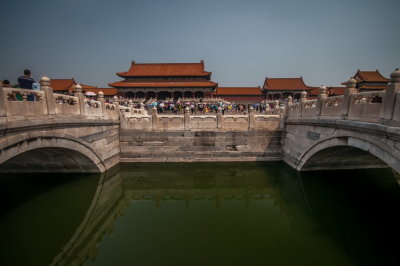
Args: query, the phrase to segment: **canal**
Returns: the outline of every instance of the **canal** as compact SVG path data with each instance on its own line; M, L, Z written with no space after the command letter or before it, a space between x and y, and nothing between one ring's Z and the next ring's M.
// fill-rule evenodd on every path
M400 204L400 190L390 169L378 169L299 173L280 162L268 163L253 163L122 164L103 174L37 175L0 175L0 209L0 265L212 265L399 265L398 253L400 234L400 221L397 217Z

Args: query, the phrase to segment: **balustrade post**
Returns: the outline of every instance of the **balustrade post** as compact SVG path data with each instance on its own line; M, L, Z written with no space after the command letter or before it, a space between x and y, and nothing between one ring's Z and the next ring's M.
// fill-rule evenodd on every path
M120 114L120 110L119 106L118 97L115 95L113 98L113 104L115 105L116 109L116 110L118 113L119 114Z
M279 100L275 100L274 103L274 107L273 111L274 109L273 113L277 115L278 114L279 114L280 109L279 104Z
M222 108L220 107L218 107L217 114L217 129L221 129L222 127L222 118L223 120L222 112Z
M2 83L0 80L0 117L2 117L6 116L5 104L7 100L6 96L4 95Z
M292 96L288 96L287 99L287 103L285 109L286 109L285 112L285 117L289 115L290 107L293 103L293 99Z
M134 104L132 100L130 100L129 99L128 104L130 111L131 116L133 114Z
M152 109L152 126L153 130L158 128L158 119L157 108L154 106Z
M75 87L74 97L75 96L77 96L79 101L79 105L80 113L81 116L86 116L86 111L85 102L85 98L82 92L82 88L78 83Z
M322 105L324 98L325 100L327 96L326 93L326 86L321 85L319 89L319 95L317 96L316 113L317 116L320 116L322 112L323 104Z
M46 100L47 109L47 113L50 114L56 114L56 105L53 93L53 90L50 85L51 85L50 80L48 77L45 76L40 79L41 90L44 91Z
M101 104L102 116L105 117L106 111L105 101L104 97L104 93L101 91L99 91L98 94L97 99L100 103Z
M189 130L190 128L190 111L189 107L185 107L184 112L184 129Z
M254 129L255 125L254 109L252 105L249 109L249 130L250 130Z
M384 110L383 111L383 118L387 120L389 120L393 118L395 107L395 105L400 105L400 103L396 101L397 92L399 92L400 90L400 71L398 68L393 72L391 73L390 78L391 76L391 81L389 85L388 85L386 89L385 94L383 101L384 107L383 105Z
M270 115L271 113L271 109L269 103L266 103L266 110L265 111L267 115Z
M351 97L352 94L357 93L356 85L357 81L353 78L350 78L346 83L346 87L344 96L343 100L342 113L343 116L348 116L349 114L350 105Z
M300 104L299 102L300 106L300 112L301 116L303 116L304 104L306 102L307 98L307 93L306 91L302 91L301 94L301 98L299 100Z
M288 111L287 107L283 106L280 109L279 123L279 127L282 129L285 128L285 119L287 115L287 111Z

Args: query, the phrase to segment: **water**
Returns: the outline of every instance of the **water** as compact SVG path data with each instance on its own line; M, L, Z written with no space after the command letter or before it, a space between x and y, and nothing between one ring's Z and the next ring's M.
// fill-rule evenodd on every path
M299 174L282 163L200 163L196 164L125 164L102 175L51 175L1 176L0 183L1 208L0 217L0 265L398 265L397 253L400 234L398 212L400 200L400 190L390 170L375 169L371 170L318 172Z

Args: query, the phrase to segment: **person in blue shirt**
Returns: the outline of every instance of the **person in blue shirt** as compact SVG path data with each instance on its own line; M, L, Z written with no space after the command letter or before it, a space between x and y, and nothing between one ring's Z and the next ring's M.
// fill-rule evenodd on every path
M31 73L29 69L25 69L24 72L24 76L20 76L18 79L18 81L20 88L27 89L33 89L32 86L32 85L35 81L31 77Z
M31 78L31 73L29 69L25 69L24 72L24 76L20 76L18 79L18 81L20 88L33 90L32 84L35 82L33 78ZM28 97L28 101L35 101L35 97L36 98L34 94L29 94Z

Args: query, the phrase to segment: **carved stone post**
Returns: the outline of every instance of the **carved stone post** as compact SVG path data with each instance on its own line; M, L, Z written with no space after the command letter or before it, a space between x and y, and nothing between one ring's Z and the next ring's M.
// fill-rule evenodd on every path
M139 107L141 111L142 116L143 115L148 115L148 113L144 107L144 103L143 102L139 104Z
M287 105L289 106L293 104L293 100L292 96L288 96L287 101Z
M346 87L344 96L343 100L342 115L344 116L348 116L349 112L351 96L351 94L356 93L357 93L356 85L357 81L353 78L350 78L346 83Z
M6 116L5 103L7 100L7 96L4 95L2 83L0 80L0 117L2 117Z
M190 128L190 111L189 107L185 107L184 112L184 129L189 130Z
M391 73L390 78L391 76L391 81L389 85L387 87L385 95L383 101L384 107L383 114L383 118L389 120L393 118L393 115L395 104L398 105L399 103L395 101L396 99L397 92L400 91L400 71L398 68L393 72Z
M319 95L317 97L316 114L318 116L320 116L322 112L322 105L324 98L325 100L327 96L326 93L326 86L321 85L319 89Z
M158 127L158 119L157 108L154 106L152 109L152 126L153 130L157 129Z
M279 101L280 100L275 100L274 103L274 113L275 115L279 115L280 110Z
M300 103L300 106L301 116L303 116L304 105L307 99L307 93L306 91L302 91L301 94L301 98L299 99Z
M50 114L56 114L56 105L53 93L53 90L50 85L50 79L47 77L45 76L40 79L41 90L44 91L46 100L47 109L47 113Z
M272 114L271 113L271 109L269 103L266 103L266 108L265 113L268 115Z
M77 96L79 101L79 105L80 115L82 116L86 116L86 111L85 102L85 98L82 92L82 88L79 83L75 87L74 97L75 96Z
M293 103L293 98L290 96L288 96L287 101L285 113L285 117L289 115L290 107Z
M134 104L132 100L130 100L129 99L128 104L130 111L131 116L133 114Z
M281 129L285 128L285 120L287 115L287 111L288 111L287 107L283 106L280 109L279 125Z
M106 111L105 101L104 97L104 93L101 91L98 92L98 96L97 98L101 105L102 115L104 117L105 117Z
M222 118L223 120L222 112L222 108L220 107L218 107L217 114L217 129L221 129L222 127Z
M120 113L119 102L118 101L118 97L115 95L113 98L113 104L115 105L116 109L117 112Z
M254 129L255 125L254 109L252 105L249 109L249 130L250 130Z

